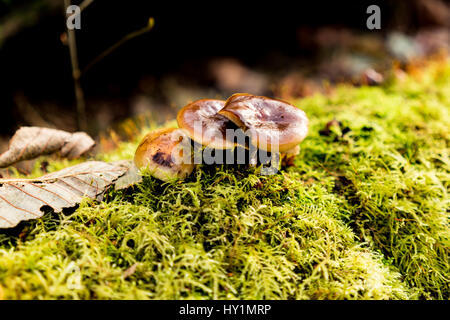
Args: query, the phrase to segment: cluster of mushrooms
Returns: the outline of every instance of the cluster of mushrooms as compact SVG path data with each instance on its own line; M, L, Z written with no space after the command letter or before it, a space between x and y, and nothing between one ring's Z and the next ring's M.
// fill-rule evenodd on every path
M245 93L239 93L233 95L226 100L204 99L193 102L185 106L178 112L177 119L179 128L160 129L149 133L143 138L136 151L134 161L137 168L148 170L151 175L161 180L166 181L177 179L183 179L190 175L196 165L191 161L174 161L174 151L181 142L186 140L203 148L212 148L218 152L231 151L237 148L248 149L249 144L259 149L269 152L276 152L280 159L290 158L298 154L300 149L299 144L307 135L309 122L305 112L287 102L262 96L257 96ZM228 129L240 129L246 132L251 132L246 146L227 139L226 133ZM193 157L192 153L187 155L180 151L180 157ZM201 129L197 130L200 123ZM274 147L272 142L277 143Z

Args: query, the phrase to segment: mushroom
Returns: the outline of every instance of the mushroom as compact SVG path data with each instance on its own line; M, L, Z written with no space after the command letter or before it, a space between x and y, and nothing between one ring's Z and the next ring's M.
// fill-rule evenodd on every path
M161 129L151 132L145 136L137 148L134 159L135 165L142 170L147 170L153 176L164 181L168 181L178 179L183 179L189 175L194 169L194 165L191 158L191 149L190 140L181 129L169 128L167 129Z
M222 109L225 103L223 100L203 99L191 103L185 106L178 112L177 121L180 128L184 130L191 139L200 144L215 149L231 149L235 147L234 142L226 140L226 129L231 127L229 126L234 124L226 117L217 112Z
M308 119L305 113L296 107L284 101L270 98L243 93L233 94L226 102L224 106L218 113L226 117L238 126L245 131L249 130L252 144L260 149L268 151L277 151L281 153L297 153L296 146L306 137L308 130Z

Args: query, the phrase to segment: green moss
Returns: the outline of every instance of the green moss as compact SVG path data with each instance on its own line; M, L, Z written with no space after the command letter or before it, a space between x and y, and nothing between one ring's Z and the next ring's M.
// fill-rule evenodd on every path
M41 220L28 222L13 230L0 232L0 298L128 299L449 299L449 238L448 193L449 181L448 138L450 95L450 64L442 62L430 65L423 73L376 88L339 86L331 96L319 95L296 101L311 119L310 136L302 143L302 150L294 165L273 176L260 176L255 170L239 166L201 166L185 182L163 183L147 176L142 183L125 191L110 191L102 203L86 201L74 212L63 215L48 214ZM98 156L104 161L132 158L140 136L132 142L122 143L115 152ZM343 123L326 135L318 133L333 117ZM56 170L67 163L52 163L51 170Z

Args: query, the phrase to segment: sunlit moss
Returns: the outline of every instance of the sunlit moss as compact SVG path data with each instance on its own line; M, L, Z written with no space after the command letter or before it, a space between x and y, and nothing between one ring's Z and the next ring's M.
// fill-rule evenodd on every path
M310 132L294 165L273 176L261 176L253 169L242 166L201 166L184 182L163 183L147 176L142 183L124 191L109 191L102 203L86 201L74 212L63 215L47 214L43 219L24 223L16 229L0 233L0 297L27 299L41 298L90 299L449 299L449 186L450 64L440 61L422 71L379 87L361 87L339 86L331 96L318 95L294 102L307 113L311 121ZM143 132L131 142L121 143L115 152L99 155L98 159L109 161L132 158ZM343 124L326 135L318 133L334 117ZM68 162L54 162L51 171L66 166Z

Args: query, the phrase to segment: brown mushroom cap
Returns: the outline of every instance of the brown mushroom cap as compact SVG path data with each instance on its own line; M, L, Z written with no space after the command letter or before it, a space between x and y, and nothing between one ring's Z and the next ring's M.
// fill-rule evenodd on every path
M229 119L219 114L218 111L222 109L225 103L223 100L207 99L203 99L191 103L182 108L178 113L177 120L179 127L184 130L191 139L206 146L217 149L227 149L234 148L235 144L233 142L226 140L226 130L231 123ZM198 125L197 130L193 130L195 125Z
M181 129L170 128L168 129L160 129L147 134L143 139L136 151L134 159L135 164L138 168L148 170L152 176L164 181L168 181L176 179L184 179L193 171L194 165L192 161L183 161L183 157L191 157L191 154L187 155L183 154L183 150L190 150L190 140ZM184 143L187 144L187 149L182 148Z
M224 106L218 113L226 117L232 121L243 130L250 130L252 144L263 150L272 151L275 147L274 143L278 143L278 152L285 152L296 147L307 135L309 122L305 113L296 107L284 101L260 96L243 93L232 95L226 102Z

